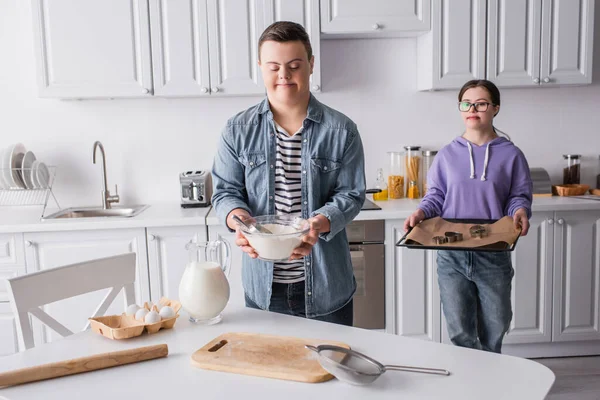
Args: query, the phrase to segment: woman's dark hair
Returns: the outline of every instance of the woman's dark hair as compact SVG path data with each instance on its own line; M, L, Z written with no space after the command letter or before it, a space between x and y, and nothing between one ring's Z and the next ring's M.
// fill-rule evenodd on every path
M262 44L266 41L284 42L299 41L305 46L309 61L312 56L312 48L309 37L303 26L294 22L286 21L280 21L272 24L261 34L258 44L259 58L260 56L260 51Z
M493 82L483 79L478 80L471 80L465 83L460 90L458 94L458 102L462 101L462 98L465 92L469 89L477 87L481 87L487 90L490 95L491 101L493 105L500 106L501 102L500 97L500 92L497 86ZM493 126L494 131L498 132L506 136L510 140L511 140L510 136L504 132L497 128ZM493 116L495 116L499 113L497 113Z

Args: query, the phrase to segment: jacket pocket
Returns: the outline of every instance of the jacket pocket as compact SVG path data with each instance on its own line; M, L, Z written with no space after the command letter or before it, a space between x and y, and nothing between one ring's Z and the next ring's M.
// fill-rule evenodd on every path
M269 174L265 173L264 166L266 162L266 155L262 152L246 152L238 160L244 165L245 175L245 186L248 193L260 193L264 192Z
M323 204L328 201L335 189L342 164L340 162L325 158L311 158L311 177L313 189L313 193L315 196L316 204Z
M341 166L341 163L339 162L324 158L311 158L311 164L319 173L328 174L337 173Z

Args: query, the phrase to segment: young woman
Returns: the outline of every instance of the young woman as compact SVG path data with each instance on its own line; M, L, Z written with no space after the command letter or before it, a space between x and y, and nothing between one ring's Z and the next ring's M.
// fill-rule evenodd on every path
M500 92L492 82L485 80L471 80L464 85L458 95L458 107L466 129L463 135L458 137L438 152L427 177L428 191L417 209L405 222L405 230L416 225L424 219L438 216L451 219L499 219L507 215L513 217L515 225L522 228L522 237L527 234L531 214L532 186L528 164L524 155L508 138L500 137L492 122L500 109ZM512 318L511 299L511 281L514 273L509 252L445 251L438 251L437 260L440 293L449 335L454 345L496 352L501 352L502 341Z

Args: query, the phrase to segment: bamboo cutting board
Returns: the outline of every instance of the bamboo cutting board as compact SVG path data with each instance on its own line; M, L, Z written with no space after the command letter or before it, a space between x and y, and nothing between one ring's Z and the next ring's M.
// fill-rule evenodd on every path
M308 344L316 346L323 344L331 344L349 348L347 344L338 342L270 335L251 333L226 333L214 339L203 347L192 354L191 361L193 366L204 369L279 379L313 383L324 382L334 378L319 365L317 354L303 347Z

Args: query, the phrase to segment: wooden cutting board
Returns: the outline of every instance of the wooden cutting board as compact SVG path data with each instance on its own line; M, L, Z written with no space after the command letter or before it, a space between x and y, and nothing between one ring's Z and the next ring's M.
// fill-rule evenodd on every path
M319 364L316 353L304 348L306 344L317 346L323 344L331 344L349 348L347 344L338 342L251 333L226 333L214 339L203 347L192 354L191 361L193 366L204 369L279 379L311 383L326 382L334 377L325 371Z

